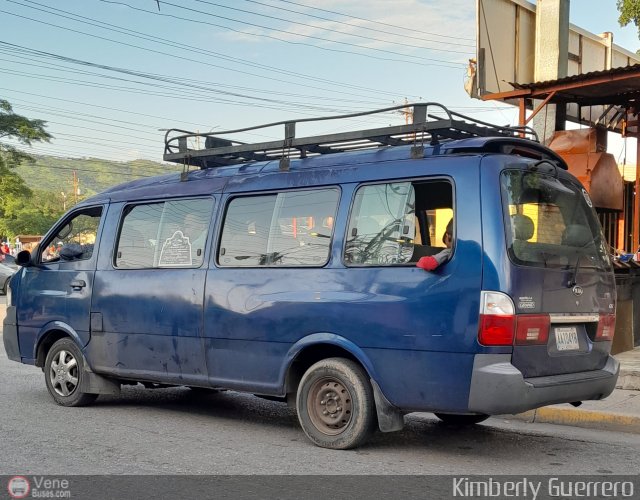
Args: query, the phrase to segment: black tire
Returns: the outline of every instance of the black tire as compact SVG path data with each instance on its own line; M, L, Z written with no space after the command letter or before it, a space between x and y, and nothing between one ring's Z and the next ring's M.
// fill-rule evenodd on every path
M374 432L377 421L372 387L366 373L358 364L350 360L341 358L329 358L316 363L307 370L299 384L296 400L296 407L300 423L304 432L313 443L321 447L332 449L349 449L359 446Z
M56 403L62 406L72 407L83 406L93 403L99 395L81 392L80 388L83 380L85 360L83 354L74 342L68 338L64 338L55 342L47 354L44 367L45 381L48 391Z
M488 419L490 415L482 414L457 414L439 413L435 413L436 417L437 417L443 422L448 425L465 426L477 424L482 422Z

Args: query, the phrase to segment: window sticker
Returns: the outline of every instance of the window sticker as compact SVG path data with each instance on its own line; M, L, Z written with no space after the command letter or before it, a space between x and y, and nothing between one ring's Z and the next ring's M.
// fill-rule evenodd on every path
M172 236L166 239L162 247L159 262L159 267L192 266L191 245L189 237L184 236L183 232L179 230L174 232Z

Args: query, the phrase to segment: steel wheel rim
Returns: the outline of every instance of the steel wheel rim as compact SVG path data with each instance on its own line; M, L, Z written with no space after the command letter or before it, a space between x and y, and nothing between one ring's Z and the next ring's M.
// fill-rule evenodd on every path
M65 350L60 350L54 357L49 368L49 380L54 391L60 396L67 397L73 394L77 388L79 379L78 374L78 366L77 361L73 354Z
M309 416L311 421L316 428L325 435L334 436L343 432L348 426L352 419L352 396L349 390L339 379L332 377L325 377L314 382L309 391L307 399L307 407Z

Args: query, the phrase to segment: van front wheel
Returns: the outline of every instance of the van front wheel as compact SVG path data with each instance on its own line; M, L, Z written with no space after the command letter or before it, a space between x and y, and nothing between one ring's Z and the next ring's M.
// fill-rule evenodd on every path
M299 420L306 435L315 445L332 449L347 449L356 447L364 442L375 429L376 421L373 392L366 373L360 366L351 360L340 358L330 358L318 362L311 366L304 375L298 387L296 406Z
M57 404L70 407L83 406L93 403L99 395L86 393L80 390L82 379L84 375L84 358L80 350L70 338L63 338L54 343L47 355L44 368L46 387Z

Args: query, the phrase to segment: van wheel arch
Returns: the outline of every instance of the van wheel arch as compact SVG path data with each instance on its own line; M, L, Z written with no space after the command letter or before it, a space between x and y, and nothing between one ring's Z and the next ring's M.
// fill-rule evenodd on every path
M354 362L366 373L373 390L379 431L390 432L402 430L404 423L403 413L388 401L377 383L370 375L363 363L351 352L334 344L323 343L308 346L299 352L290 365L287 372L285 382L285 398L290 407L295 408L297 392L302 378L311 366L320 361L331 358L343 358Z
M296 393L300 382L303 376L310 367L319 361L324 359L337 357L349 359L357 363L366 371L366 368L362 364L352 353L341 347L331 344L316 344L306 347L299 352L289 366L286 376L285 385L285 391L287 395Z
M44 368L45 361L48 353L52 346L59 340L63 338L72 338L68 333L61 330L51 330L44 335L39 342L37 347L36 354L35 366L42 368Z

